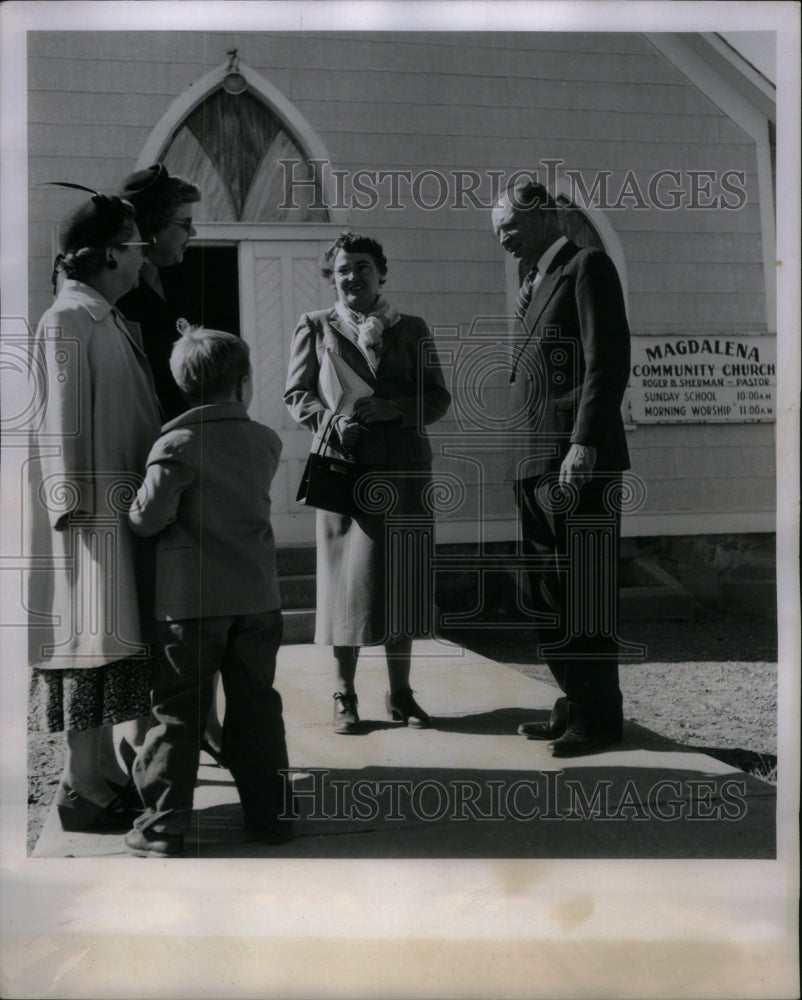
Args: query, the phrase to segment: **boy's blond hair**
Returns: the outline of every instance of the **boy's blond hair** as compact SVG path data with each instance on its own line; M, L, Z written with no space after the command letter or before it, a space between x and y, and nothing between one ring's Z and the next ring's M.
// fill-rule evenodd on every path
M238 389L243 377L250 373L250 353L248 345L239 337L229 333L197 326L185 325L181 331L181 336L174 346L170 358L170 369L177 384L189 401L195 403L212 402L229 396Z

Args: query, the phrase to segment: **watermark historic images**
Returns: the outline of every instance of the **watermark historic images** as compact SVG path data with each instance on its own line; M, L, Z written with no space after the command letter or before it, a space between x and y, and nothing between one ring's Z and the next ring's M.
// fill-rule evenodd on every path
M537 820L662 821L739 821L747 815L746 781L731 776L720 782L710 779L660 779L646 791L629 778L620 788L611 780L586 781L567 776L565 771L534 771L516 779L390 779L344 779L331 776L330 769L309 768L302 771L285 770L285 818L315 821L400 822L410 820L426 822L511 821L522 823Z
M556 190L561 159L540 160L543 170L519 170L512 173L500 170L439 169L429 168L418 170L394 168L346 170L334 168L328 160L312 159L302 162L296 159L281 159L279 163L283 171L283 198L280 210L299 209L298 199L305 192L313 196L307 208L369 211L379 206L388 211L401 211L410 207L426 210L490 210L502 192L516 182L529 179L542 183L550 190ZM610 170L595 171L590 177L579 170L569 168L559 172L572 206L582 209L621 210L741 210L747 203L745 170L661 169L644 178L631 169L620 179Z

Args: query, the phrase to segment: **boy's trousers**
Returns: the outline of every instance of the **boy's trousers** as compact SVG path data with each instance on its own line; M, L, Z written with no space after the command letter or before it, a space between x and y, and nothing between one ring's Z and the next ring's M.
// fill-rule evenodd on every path
M154 685L153 726L149 731L134 765L134 778L145 809L134 826L160 833L181 834L189 830L201 742L214 693L215 672L221 672L226 702L222 742L223 757L235 781L247 823L258 831L271 832L284 808L284 777L278 772L288 767L281 697L273 687L277 652L283 635L280 610L257 614L158 622L160 651Z

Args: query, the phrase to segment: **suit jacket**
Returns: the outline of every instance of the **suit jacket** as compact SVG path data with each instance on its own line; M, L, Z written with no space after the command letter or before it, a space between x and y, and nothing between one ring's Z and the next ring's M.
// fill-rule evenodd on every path
M303 314L294 332L284 399L293 418L299 423L316 433L331 412L319 395L318 384L322 359L326 350L339 354L363 380L373 387L375 396L394 402L402 415L399 422L380 422L362 430L355 454L356 460L364 466L431 462L432 452L424 427L445 415L451 400L427 325L421 318L402 314L398 322L383 332L381 355L375 377L352 336L341 324L335 309L329 309ZM421 346L429 341L427 363L421 368Z
M507 476L514 480L557 471L571 444L576 443L597 447L596 471L616 472L629 468L628 449L620 410L629 375L630 361L629 331L620 282L612 260L596 248L579 248L569 241L558 251L535 290L523 322L524 329L515 351L509 411L512 442L508 453Z
M166 424L148 459L146 476L128 515L132 529L144 538L159 533L156 556L156 619L161 620L252 614L275 610L280 606L274 538L270 520L270 486L278 465L282 442L274 431L250 419L241 403L229 402L195 407Z

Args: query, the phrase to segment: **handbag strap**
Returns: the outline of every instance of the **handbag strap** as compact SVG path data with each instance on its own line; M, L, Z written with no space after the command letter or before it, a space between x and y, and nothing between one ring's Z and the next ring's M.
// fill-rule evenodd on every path
M331 411L325 419L325 425L322 431L317 438L317 442L311 450L311 454L322 454L324 448L330 448L339 453L345 456L349 453L346 452L331 441L331 435L334 420L337 414Z

